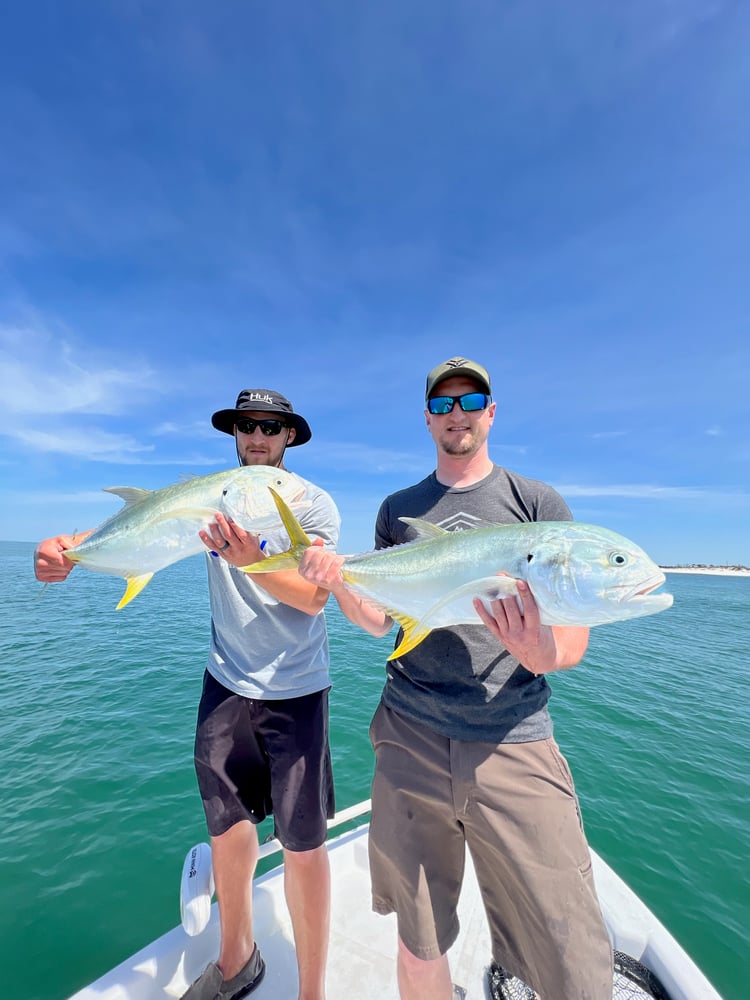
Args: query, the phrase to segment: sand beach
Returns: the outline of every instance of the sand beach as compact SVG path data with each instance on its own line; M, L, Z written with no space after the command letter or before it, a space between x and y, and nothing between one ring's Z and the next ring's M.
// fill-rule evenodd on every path
M693 566L665 566L659 567L666 573L708 574L711 575L734 576L739 577L746 576L750 576L750 568L743 566L721 566L695 565Z

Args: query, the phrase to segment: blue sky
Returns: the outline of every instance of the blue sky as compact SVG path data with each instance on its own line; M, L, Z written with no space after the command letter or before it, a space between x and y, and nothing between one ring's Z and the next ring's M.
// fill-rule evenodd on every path
M0 539L35 541L48 534L92 527L119 508L103 486L157 487L233 465L232 441L210 428L210 415L251 385L283 390L313 426L312 443L289 453L289 467L329 489L343 514L342 551L369 550L377 505L386 494L423 477L435 463L422 412L426 370L456 353L479 360L491 371L498 412L490 447L495 462L557 486L579 519L603 524L640 542L658 562L750 563L750 329L750 116L750 5L719 0L632 0L626 4L473 0L289 3L104 0L60 4L29 1L5 11L0 55Z

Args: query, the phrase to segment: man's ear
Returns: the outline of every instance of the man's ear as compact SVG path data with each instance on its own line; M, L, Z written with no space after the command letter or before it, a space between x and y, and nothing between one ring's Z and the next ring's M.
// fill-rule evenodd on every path
M288 436L287 441L287 446L291 444L295 440L296 436L296 430L294 427L290 427Z

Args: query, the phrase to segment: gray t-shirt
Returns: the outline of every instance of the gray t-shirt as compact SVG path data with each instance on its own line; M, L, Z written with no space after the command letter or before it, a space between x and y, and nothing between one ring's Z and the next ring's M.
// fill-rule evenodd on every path
M546 705L551 693L547 681L530 673L508 653L482 624L437 629L408 654L387 663L387 677L382 700L390 708L452 739L488 742L527 742L552 736L552 723ZM376 521L375 548L383 548L411 540L415 533L398 519L403 516L420 518L450 530L465 530L484 525L536 521L572 520L571 512L562 497L551 487L496 466L484 480L465 488L450 488L439 483L434 472L420 483L385 498Z
M330 684L328 642L323 611L312 616L279 602L247 575L224 560L208 556L208 576L211 613L211 641L207 669L212 676L231 691L248 698L274 700L299 697L326 689ZM298 519L310 538L321 538L326 546L335 549L338 542L340 523L338 510L328 493L304 479L307 490L305 498L312 501L311 506L300 514ZM267 542L265 550L270 556L289 549L290 539L280 523L278 528L262 533Z

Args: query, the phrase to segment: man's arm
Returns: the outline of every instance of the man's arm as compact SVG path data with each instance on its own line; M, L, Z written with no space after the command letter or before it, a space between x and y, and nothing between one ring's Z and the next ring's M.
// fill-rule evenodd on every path
M393 619L382 611L369 604L350 591L344 583L342 573L343 557L316 544L304 551L298 574L311 584L328 592L333 593L343 614L351 621L375 637L381 637L389 632L393 624Z
M74 562L65 558L64 552L76 546L93 533L92 529L85 532L72 535L60 535L42 540L37 546L34 553L34 572L37 579L45 583L63 582L75 566Z
M533 674L540 674L569 668L578 664L585 654L588 643L589 628L581 626L550 626L541 624L539 610L530 588L525 581L517 580L518 591L523 607L522 611L515 596L490 602L489 611L481 599L474 600L474 606L483 622L514 658Z

